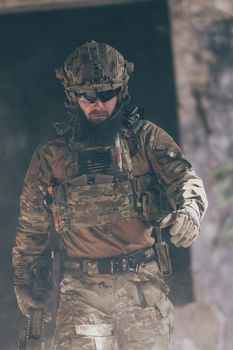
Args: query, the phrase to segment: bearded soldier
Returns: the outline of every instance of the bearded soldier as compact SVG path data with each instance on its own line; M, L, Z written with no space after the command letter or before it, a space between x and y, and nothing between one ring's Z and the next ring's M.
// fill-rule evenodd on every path
M24 314L28 315L30 307L38 308L42 305L32 295L32 271L48 246L51 215L60 240L63 253L59 303L53 349L86 350L168 350L173 322L173 307L167 296L168 288L163 279L163 274L168 257L157 251L154 234L155 228L170 226L171 242L178 247L189 247L198 236L200 222L208 206L201 179L195 174L190 163L170 136L163 130L151 122L142 118L142 109L136 108L132 111L129 106L128 81L134 67L115 49L107 44L91 41L75 49L66 59L63 66L55 71L61 81L68 101L69 119L55 124L56 135L43 142L35 151L27 173L20 201L20 215L15 248L13 248L14 284L19 307Z

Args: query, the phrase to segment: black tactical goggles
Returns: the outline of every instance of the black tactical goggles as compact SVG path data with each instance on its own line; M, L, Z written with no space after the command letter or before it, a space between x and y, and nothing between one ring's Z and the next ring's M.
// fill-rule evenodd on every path
M110 100L117 95L120 90L120 88L116 88L118 89L103 91L89 91L85 93L79 94L78 95L80 99L80 101L84 101L90 103L95 103L98 98L102 103L104 103Z

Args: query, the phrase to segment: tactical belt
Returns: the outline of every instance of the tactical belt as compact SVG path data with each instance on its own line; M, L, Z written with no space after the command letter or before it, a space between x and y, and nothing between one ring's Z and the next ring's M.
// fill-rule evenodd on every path
M94 274L112 274L120 272L129 272L138 273L140 267L156 260L155 254L153 248L149 248L145 250L141 250L130 254L113 257L95 260L89 259L76 260L72 259L65 260L63 263L63 272L78 272L91 275Z

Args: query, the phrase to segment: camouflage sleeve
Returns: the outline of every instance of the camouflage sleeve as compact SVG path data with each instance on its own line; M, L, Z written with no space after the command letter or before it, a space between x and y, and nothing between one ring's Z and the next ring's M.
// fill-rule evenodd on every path
M45 146L40 146L38 147L33 156L25 178L23 190L20 199L20 212L18 226L16 236L16 242L13 248L13 267L15 272L14 277L14 285L29 285L31 280L31 272L36 263L37 258L44 252L49 242L48 232L49 228L49 217L43 203L45 194L46 194L51 175L49 163L44 154Z
M145 144L148 158L153 170L157 175L160 182L164 188L169 202L173 209L173 211L185 206L190 207L196 211L201 220L207 208L208 204L202 180L196 175L189 161L185 157L181 150L172 138L162 129L151 123L149 121L145 128Z

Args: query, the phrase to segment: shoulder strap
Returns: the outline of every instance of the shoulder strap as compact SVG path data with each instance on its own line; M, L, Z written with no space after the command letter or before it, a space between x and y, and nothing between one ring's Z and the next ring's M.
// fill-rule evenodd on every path
M74 124L74 120L70 119L71 120L66 120L61 122L57 122L53 123L54 128L56 129L57 135L62 136L70 130L72 129Z
M125 127L123 129L121 133L121 137L125 139L126 139L127 142L129 147L131 157L135 155L138 152L139 148L139 142L137 133L143 124L144 123L143 116L144 111L143 107L139 106L138 106L131 112L128 111L124 113L123 118L125 123Z

